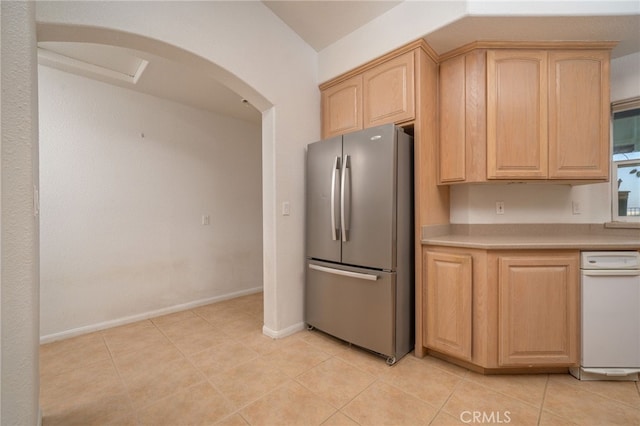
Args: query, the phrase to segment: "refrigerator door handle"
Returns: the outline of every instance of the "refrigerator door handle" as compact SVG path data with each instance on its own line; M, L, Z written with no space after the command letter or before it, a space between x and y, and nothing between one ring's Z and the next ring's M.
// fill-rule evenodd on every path
M348 241L348 236L349 226L347 220L349 216L350 212L345 210L351 206L347 206L345 193L347 189L349 189L346 183L347 178L350 173L350 156L346 154L344 161L343 166L343 172L341 178L341 207L340 205L341 213L342 241L344 242Z
M331 268L317 265L313 264L309 264L309 269L343 276L365 280L374 281L378 280L379 276L375 275L355 272Z
M331 232L333 241L337 241L339 238L339 229L336 225L336 212L335 214L336 193L335 189L336 187L336 176L340 171L340 157L336 155L332 169L331 195Z

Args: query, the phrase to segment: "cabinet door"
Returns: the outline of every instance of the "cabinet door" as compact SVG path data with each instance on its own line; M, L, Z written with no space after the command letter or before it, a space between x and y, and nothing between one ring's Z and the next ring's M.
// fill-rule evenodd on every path
M440 64L439 95L439 107L440 137L438 142L439 168L438 183L472 182L487 181L486 162L486 57L484 50L476 50L465 55L452 58Z
M499 346L498 350L500 366L570 366L578 364L579 320L579 286L578 253L573 254L544 254L520 256L500 256L498 260L499 324Z
M415 117L415 94L414 71L414 52L412 51L383 63L367 71L363 75L364 121L365 128L392 122L396 123L411 120Z
M323 90L321 95L322 109L322 134L323 138L327 138L363 129L362 96L362 76L358 75L336 85Z
M487 51L487 174L489 179L546 179L548 172L547 151L548 147L547 130L547 53L543 51L515 50Z
M458 56L440 64L439 95L440 102L439 107L440 134L439 143L439 183L466 181L466 122L465 69L465 56Z
M609 122L610 118L609 95L609 51L590 51L561 51L549 52L549 179L607 179L609 174Z
M426 314L426 325L423 329L425 334L423 338L429 348L467 360L472 360L472 257L468 255L427 251L423 263L426 269L426 288L423 309Z

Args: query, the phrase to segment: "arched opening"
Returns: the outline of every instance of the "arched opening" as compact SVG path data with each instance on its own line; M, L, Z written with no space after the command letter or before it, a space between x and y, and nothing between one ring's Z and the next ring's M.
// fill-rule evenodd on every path
M111 106L105 108L100 99L94 98L85 104L65 105L65 95L70 94L69 86L57 92L57 101L41 106L61 113L66 107L75 108L77 114L68 121L95 117L95 123L85 122L74 136L76 143L65 146L67 163L53 165L45 161L63 154L58 147L48 147L46 138L41 137L41 148L48 154L41 157L42 202L58 200L55 233L49 233L46 206L42 216L42 252L65 256L63 260L42 258L42 307L46 310L49 297L65 299L65 293L49 287L45 275L50 264L75 264L72 278L63 270L55 270L67 291L80 290L80 295L72 302L88 312L73 314L63 303L53 310L65 311L56 327L42 330L41 334L53 340L156 314L255 289L229 287L229 279L244 280L241 262L250 262L256 268L256 260L237 246L235 252L231 249L240 236L236 231L243 225L229 226L224 220L239 217L243 212L256 211L256 206L242 200L243 196L255 197L256 184L259 198L262 189L260 181L234 189L233 180L253 169L235 142L233 152L227 152L223 141L210 151L204 147L207 137L198 138L199 134L223 126L226 139L239 127L222 118L210 128L210 120L191 111L165 106L157 108L143 100L130 107L110 98ZM231 89L264 114L271 106L266 99L234 75L206 59L161 41L105 28L38 24L38 41L88 43L120 47L148 53L197 70ZM75 191L59 192L65 185L59 185L55 195L49 192L47 174L55 168L65 167L67 181L76 183ZM86 253L101 267L97 274L88 273L78 255L84 244ZM212 293L202 288L205 282L215 280L216 270L225 270L218 289ZM47 241L56 234L68 237L62 251L50 246ZM112 307L91 316L91 305L112 301ZM101 142L102 149L81 158L81 151L95 142ZM51 121L41 120L41 133L60 124L60 119ZM106 92L89 83L74 90L88 90L93 94ZM138 311L133 306L117 308L118 298L140 305ZM230 203L236 204L226 215L211 212ZM260 142L250 155L258 155L258 174L262 160ZM145 130L154 119L162 123L150 131ZM108 177L109 161L119 162ZM111 281L123 287L104 289ZM190 262L185 256L199 257L199 263ZM223 169L218 175L208 173L215 167ZM136 280L148 281L149 287L135 284ZM176 123L169 123L171 116L161 116L165 113L176 116ZM86 158L94 164L72 163ZM161 172L167 163L173 171ZM122 114L118 117L108 116L117 110ZM82 289L82 281L94 284ZM261 128L258 124L258 137L262 143ZM120 180L120 187L112 185L114 180ZM145 198L157 190L157 197ZM216 194L207 200L208 190ZM74 204L84 194L84 202ZM263 233L261 227L249 231ZM158 291L150 298L154 285ZM191 240L196 247L186 248ZM134 117L143 108L148 111ZM102 179L95 174L102 169ZM245 248L255 242L245 241ZM203 234L211 234L210 238L201 238ZM56 137L65 138L64 131ZM76 251L68 250L74 243ZM69 214L62 218L65 208Z

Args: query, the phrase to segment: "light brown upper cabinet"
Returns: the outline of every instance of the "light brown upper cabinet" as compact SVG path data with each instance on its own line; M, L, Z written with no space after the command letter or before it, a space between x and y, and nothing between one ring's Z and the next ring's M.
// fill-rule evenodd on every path
M549 55L549 179L608 179L610 158L609 152L610 124L609 66L610 66L609 51L551 51Z
M397 123L412 120L415 116L414 63L414 52L410 52L390 60L367 71L363 74L364 128L371 127L392 122Z
M608 177L609 153L609 67L611 43L583 44L570 43L556 44L544 43L542 48L482 48L483 44L477 43L471 48L462 49L457 53L446 55L440 66L439 97L440 101L439 184L471 182L546 180L580 182L606 181Z
M401 55L395 56L339 82L330 82L321 86L322 112L322 137L326 138L358 130L388 123L401 123L415 120L415 52L412 50Z
M489 50L487 54L487 179L512 178L544 179L548 176L547 153L547 53L542 51L501 50L495 51Z
M347 80L323 90L321 95L322 115L322 134L326 138L362 129L363 125L362 100L362 75L357 75Z

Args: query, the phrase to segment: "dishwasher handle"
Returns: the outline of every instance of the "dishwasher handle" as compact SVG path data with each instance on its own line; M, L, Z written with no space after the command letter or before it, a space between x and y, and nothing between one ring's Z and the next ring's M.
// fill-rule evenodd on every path
M640 276L640 270L637 269L633 270L584 270L583 268L582 273L583 276Z

